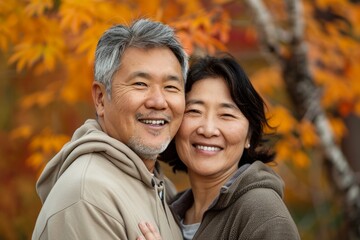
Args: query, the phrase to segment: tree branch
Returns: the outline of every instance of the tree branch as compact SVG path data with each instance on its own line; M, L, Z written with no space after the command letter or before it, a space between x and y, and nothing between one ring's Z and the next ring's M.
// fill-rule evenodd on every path
M278 50L280 44L276 35L276 27L273 22L269 13L261 0L245 0L255 14L257 26L259 30L260 42L271 49L275 49L278 51L269 51L281 62L283 70L282 74L284 79L287 90L296 110L298 119L306 117L313 122L321 142L321 146L325 157L325 161L330 165L332 173L331 175L336 187L344 196L344 204L346 207L346 212L350 226L349 238L360 239L360 188L354 173L350 167L346 158L340 148L335 142L334 136L325 112L320 103L320 97L319 90L314 83L313 78L309 70L309 64L307 56L307 49L306 44L303 39L304 30L304 26L302 14L302 8L300 0L284 0L287 7L289 25L289 31L292 39L287 43L288 52L287 56L282 56Z
M259 34L259 40L261 43L261 45L266 47L267 51L268 51L273 54L278 55L279 55L279 40L277 36L277 30L273 22L273 19L261 0L245 0L245 1L252 9L255 14L255 20L257 23Z
M304 24L302 16L303 10L301 3L299 1L289 0L285 0L285 1L287 8L288 13L291 32L293 42L300 42L303 40L304 28Z

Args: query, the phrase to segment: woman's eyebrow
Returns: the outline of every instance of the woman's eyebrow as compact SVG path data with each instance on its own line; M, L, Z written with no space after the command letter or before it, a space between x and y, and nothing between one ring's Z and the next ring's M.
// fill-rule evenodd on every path
M237 107L238 106L232 103L222 103L219 105L223 108L227 108L237 110L239 110L239 108Z
M186 106L191 105L197 105L195 104L200 105L204 105L204 101L195 99L189 99L191 100L186 100Z

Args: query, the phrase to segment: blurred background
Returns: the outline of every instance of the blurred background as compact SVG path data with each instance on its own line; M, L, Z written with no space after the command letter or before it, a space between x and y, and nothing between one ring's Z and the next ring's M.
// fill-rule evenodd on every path
M270 122L278 129L271 142L278 153L274 168L283 178L286 184L285 201L304 240L321 239L360 239L360 199L359 180L360 158L360 34L360 0L354 0L190 0L27 0L0 0L0 239L30 239L41 204L35 192L35 183L43 167L70 138L74 130L89 118L94 118L95 113L90 92L93 76L94 51L100 35L110 26L117 23L130 23L134 18L145 17L164 22L176 28L178 36L189 55L214 54L221 51L227 51L234 55L247 72L256 88L266 100ZM164 165L166 173L175 183L179 191L188 188L188 182L185 174L173 174L170 168Z

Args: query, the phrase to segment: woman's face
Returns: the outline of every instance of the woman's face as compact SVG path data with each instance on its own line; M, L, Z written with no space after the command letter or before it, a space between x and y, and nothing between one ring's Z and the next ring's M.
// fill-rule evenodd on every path
M248 138L249 125L248 121L231 98L229 90L225 82L222 78L205 78L194 83L191 90L186 96L186 106L183 120L179 130L175 138L176 148L180 158L188 168L188 173L192 175L209 176L218 177L231 175L237 170L239 161L244 149L250 142Z

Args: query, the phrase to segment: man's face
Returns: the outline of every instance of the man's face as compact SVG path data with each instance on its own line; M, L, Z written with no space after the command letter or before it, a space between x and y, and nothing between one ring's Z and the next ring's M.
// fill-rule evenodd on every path
M181 123L185 107L184 90L184 80L182 76L180 63L170 49L164 47L148 49L130 48L124 52L119 69L113 78L111 97L110 101L106 94L104 86L101 86L103 98L103 107L97 107L97 111L103 130L110 136L122 142L131 148L143 159L155 159L167 146L177 131Z

